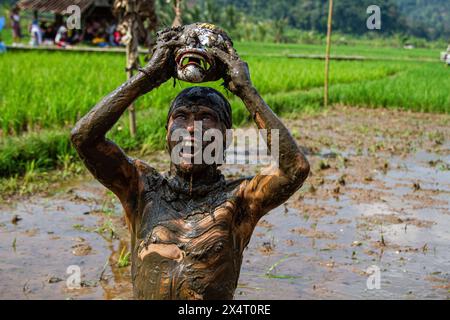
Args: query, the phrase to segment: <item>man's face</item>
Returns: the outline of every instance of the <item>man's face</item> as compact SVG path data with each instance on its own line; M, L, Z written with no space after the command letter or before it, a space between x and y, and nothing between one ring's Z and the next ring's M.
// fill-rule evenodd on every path
M209 165L204 163L203 156L201 163L194 163L194 158L202 155L205 148L215 140L205 142L203 138L205 132L211 129L219 130L222 134L222 137L225 137L225 127L214 110L207 106L201 105L179 106L171 115L168 122L167 141L171 157L179 157L179 164L175 164L177 168L186 173L192 173L199 172ZM177 133L184 132L182 137ZM201 123L201 132L199 129L199 123ZM177 149L174 148L178 145Z

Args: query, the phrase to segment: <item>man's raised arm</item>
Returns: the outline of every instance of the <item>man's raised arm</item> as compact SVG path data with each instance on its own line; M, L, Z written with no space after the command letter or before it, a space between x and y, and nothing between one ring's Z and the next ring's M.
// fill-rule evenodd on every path
M272 209L285 202L293 193L299 189L308 175L310 169L308 161L301 151L286 127L260 96L255 88L252 86L247 64L240 59L235 52L231 51L226 53L217 49L212 49L216 56L228 66L228 73L225 77L226 84L229 90L241 98L251 115L259 129L266 129L268 134L267 146L270 149L271 130L275 129L279 131L279 163L278 167L271 167L267 168L244 185L243 196L244 203L248 208L254 223L258 221L260 217Z
M84 163L91 173L104 185L116 194L125 206L130 205L130 201L133 197L133 193L137 188L137 170L132 161L116 144L105 138L106 133L111 129L131 103L141 95L146 93L157 87L169 79L173 73L170 65L172 54L171 46L173 46L175 39L158 44L150 61L141 71L99 102L91 111L78 121L71 133L71 140ZM127 216L133 208L126 208ZM171 37L170 33L166 37Z

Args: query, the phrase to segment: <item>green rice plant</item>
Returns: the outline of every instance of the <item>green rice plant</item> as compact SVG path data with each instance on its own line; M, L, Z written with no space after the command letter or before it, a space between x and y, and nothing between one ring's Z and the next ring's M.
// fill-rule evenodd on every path
M276 267L289 258L289 255L287 255L277 261L271 265L265 274L265 277L269 278L284 279L292 279L301 278L300 276L296 276L280 274L275 273Z
M25 174L31 167L37 171L60 167L66 175L73 171L71 163L77 156L69 140L69 133L75 122L87 112L103 97L125 81L124 56L119 54L78 53L74 52L10 52L0 55L0 149L0 177L8 177ZM365 61L331 61L330 102L336 104L370 107L398 108L416 111L450 113L450 93L449 69L440 63L410 61L406 59L429 59L437 55L436 51L427 49L407 50L356 45L358 46L334 46L335 54L360 55L372 58L394 58L402 61L369 60ZM287 58L286 54L317 54L323 52L323 46L317 45L250 43L236 43L238 51L249 64L253 83L266 101L277 114L289 115L320 110L323 103L324 61ZM130 138L127 115L123 116L107 135L127 151L140 151L141 154L165 147L165 123L169 104L179 91L191 85L180 81L170 81L136 100L138 132L136 137ZM223 88L221 81L203 84L217 89L227 96L232 106L234 127L241 126L251 121L250 115L241 101Z
M55 131L42 131L29 133L25 136L15 137L6 137L0 141L0 176L10 176L17 173L24 174L29 168L29 164L33 162L33 169L46 169L55 168L58 164L58 156L64 155L68 154L74 156L75 152L70 143L68 136L68 132L64 130L61 132Z
M0 135L18 135L24 132L39 130L43 128L53 129L72 125L103 97L125 81L125 74L123 70L123 56L110 54L43 52L11 52L0 56L0 119ZM290 59L277 57L245 57L249 63L254 84L263 96L296 93L314 88L320 88L323 84L323 61L313 60ZM382 79L396 73L401 69L396 64L378 65L372 63L342 61L333 63L331 83L348 83L369 80ZM156 112L163 112L159 118L164 115L171 101L180 90L192 85L178 81L173 88L173 82L170 81L139 99L136 104L138 110L151 110L153 119ZM219 82L203 84L212 86L229 96L234 106L243 104L224 90ZM248 115L238 112L234 119L239 123Z
M121 251L117 264L119 268L128 267L126 266L130 265L130 257L131 253L127 251L127 250L126 246L124 246Z

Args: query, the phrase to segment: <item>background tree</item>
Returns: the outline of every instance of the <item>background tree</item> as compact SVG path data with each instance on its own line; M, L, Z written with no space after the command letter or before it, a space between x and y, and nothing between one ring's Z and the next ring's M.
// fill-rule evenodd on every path
M138 47L140 42L144 42L148 47L150 52L152 45L152 39L151 32L155 30L157 25L157 20L154 0L115 0L113 7L114 13L119 20L118 29L124 36L122 41L126 44L126 69L128 78L133 77L133 72L140 67ZM130 118L130 134L135 137L136 134L136 121L134 105L133 104L129 106Z
M286 18L282 18L284 19L279 19L275 20L273 24L275 33L274 37L274 41L277 43L279 43L284 42L284 38L285 30L288 24L288 19Z

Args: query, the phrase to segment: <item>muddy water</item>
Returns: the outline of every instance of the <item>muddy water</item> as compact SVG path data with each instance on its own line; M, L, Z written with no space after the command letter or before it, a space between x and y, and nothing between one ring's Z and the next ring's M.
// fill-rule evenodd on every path
M260 221L246 250L235 299L450 299L450 170L449 117L430 115L366 110L362 112L341 109L324 117L312 117L288 123L290 127L303 133L301 141L308 151L313 170L305 185L284 205L272 211ZM130 244L119 203L96 182L89 182L63 188L61 192L50 197L34 196L0 208L0 299L131 299L130 266L119 267L118 263L123 247ZM253 174L255 167L242 166L227 166L223 172L229 177ZM71 275L67 273L70 266L78 266L81 273L82 288L69 289ZM379 271L379 289L368 287L369 267Z
M13 207L3 207L0 211L0 299L69 299L73 298L96 299L130 298L129 268L118 269L116 262L121 250L127 243L111 236L110 232L101 229L109 219L117 218L113 212L111 218L105 217L104 206L98 200L103 194L98 184L87 184L51 198L33 198L17 204ZM81 288L70 288L73 283L69 276L74 275L74 266L80 269ZM13 223L14 216L22 219Z
M328 198L318 197L312 200L305 191L298 193L286 204L270 212L259 224L245 254L236 299L275 299L336 298L340 299L383 298L415 298L436 299L449 298L450 268L450 196L450 172L428 167L427 161L439 158L422 150L413 157L392 159L392 170L377 173L373 179L378 183L344 185L346 191ZM121 248L128 243L99 230L110 218L120 228L124 228L120 220L120 210L117 206L106 215L101 199L105 195L100 186L93 182L71 189L67 193L48 198L33 198L10 207L3 207L0 213L0 299L33 299L127 299L132 297L129 279L129 267L119 268L117 262ZM68 266L80 266L82 286L79 290L67 288ZM365 272L370 265L380 269L380 289L369 290L366 283L369 275ZM379 194L379 199L353 199L352 195L366 191ZM125 238L126 230L116 230L117 234ZM419 181L420 189L416 191L412 185ZM21 219L13 224L12 219L17 215ZM446 156L443 161L450 164L450 157ZM302 205L309 210L301 210Z
M343 193L326 199L309 199L306 195L301 201L303 206L324 212L310 217L307 212L288 207L299 200L292 200L285 206L272 211L256 229L255 234L247 250L236 298L254 298L321 299L325 298L340 299L450 299L450 172L428 167L427 161L439 158L450 164L450 156L444 158L422 151L411 157L393 159L392 164L396 168L385 173L379 173L373 178L379 183L346 185ZM371 265L380 270L380 288L368 289L367 282ZM354 199L354 193L362 194L365 190L380 194L380 198ZM415 190L413 185L419 181L421 189ZM276 268L269 269L276 263Z

